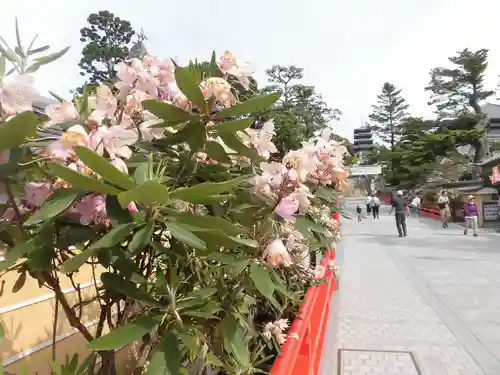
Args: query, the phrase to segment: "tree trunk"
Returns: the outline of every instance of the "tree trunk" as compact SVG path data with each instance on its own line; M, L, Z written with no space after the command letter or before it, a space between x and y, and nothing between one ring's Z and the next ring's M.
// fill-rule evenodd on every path
M395 141L394 126L392 120L390 120L391 143L391 169L392 181L392 185L396 185L395 171L394 166L394 151Z
M99 370L99 375L116 375L116 354L114 350L111 350L107 351L100 351L99 354L100 355L102 360L101 362L101 366Z

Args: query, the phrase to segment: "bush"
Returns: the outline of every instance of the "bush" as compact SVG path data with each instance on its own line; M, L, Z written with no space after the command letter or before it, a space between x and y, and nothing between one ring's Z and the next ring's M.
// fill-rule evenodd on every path
M7 195L0 228L1 241L9 248L0 270L20 273L20 281L30 277L52 289L70 324L79 330L101 361L97 367L95 357L87 361L88 373L115 374L114 350L138 341L139 349L136 374L207 374L222 371L229 374L255 373L255 365L277 354L286 337L288 322L295 317L307 285L321 281L325 268L310 269L309 256L332 246L339 236L339 224L331 218L331 210L337 208L337 192L343 188L347 174L343 167L344 146L332 140L329 131L313 138L300 149L288 152L282 160L267 161L276 150L272 140L275 125L270 120L260 129L250 129L256 115L272 106L279 95L256 95L242 102L229 79L247 88L251 70L227 52L218 60L214 54L210 62L191 62L183 68L170 59L161 60L148 56L119 64L117 81L114 86L87 87L82 95L47 107L45 116L36 116L31 110L34 92L29 74L21 68L28 65L21 50L16 58L13 53L3 56L17 66L20 72L5 76L0 83L0 173ZM74 276L85 267L92 268L97 287L95 296L71 306L61 289L60 279L67 276L76 286ZM95 333L83 325L82 310L89 304L98 304L101 312Z

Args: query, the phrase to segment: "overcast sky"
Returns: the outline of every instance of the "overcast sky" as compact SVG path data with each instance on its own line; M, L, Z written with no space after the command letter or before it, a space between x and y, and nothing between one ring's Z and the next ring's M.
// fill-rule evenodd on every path
M131 22L136 31L143 28L148 38L147 47L150 53L160 56L178 56L182 62L194 57L208 58L213 50L222 53L226 50L255 65L261 86L265 81L264 70L274 64L295 65L305 69L305 83L314 85L332 107L340 108L344 114L339 122L334 125L339 134L351 138L353 129L366 120L384 81L388 81L402 89L414 116L432 116L432 110L427 106L428 96L423 89L428 82L430 68L447 64L447 58L462 48L490 48L490 65L486 83L493 89L497 86L500 69L500 0L346 0L255 0L251 1L193 0L176 1L160 0L137 1L119 0L92 1L58 0L23 0L18 1L5 1L0 11L0 35L14 43L14 17L18 16L23 41L26 45L35 34L39 33L38 45L50 44L57 50L69 45L71 49L65 57L39 71L36 75L38 89L42 92L50 90L67 97L69 91L82 83L77 64L82 47L79 40L79 29L85 25L87 14L106 9Z

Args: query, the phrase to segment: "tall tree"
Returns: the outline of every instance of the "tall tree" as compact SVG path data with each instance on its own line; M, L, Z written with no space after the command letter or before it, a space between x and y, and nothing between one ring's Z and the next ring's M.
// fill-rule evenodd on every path
M452 63L452 67L438 67L431 70L431 80L425 91L431 92L431 100L428 105L436 105L437 113L440 118L455 117L460 124L455 129L458 138L466 139L469 144L474 148L474 163L480 162L486 156L487 148L484 135L477 125L483 118L481 106L481 102L493 95L495 91L487 90L484 85L485 72L488 66L488 49L482 49L475 51L464 49L448 59ZM476 121L469 121L471 118Z
M376 104L372 106L373 112L369 115L370 125L374 132L381 140L390 145L390 151L394 154L396 144L401 134L400 123L407 114L408 105L401 94L401 89L397 89L393 84L387 82L383 85L381 93L377 96L378 100ZM392 183L396 184L395 160L392 157L390 169L392 172Z
M282 154L291 149L296 149L300 147L301 142L310 137L318 131L327 127L332 120L338 119L341 113L338 109L330 108L321 95L317 93L314 86L305 85L299 82L303 77L303 69L292 65L287 67L278 65L275 65L266 71L267 76L271 85L264 88L263 92L281 92L282 95L280 100L268 115L275 118L276 130L276 134L275 138L276 144Z
M87 20L90 25L79 30L81 35L80 41L85 44L82 50L82 55L79 65L81 69L80 75L88 77L88 82L92 84L113 83L116 79L116 73L115 66L129 56L131 42L135 33L129 21L123 20L108 11L98 11L100 12L90 14Z

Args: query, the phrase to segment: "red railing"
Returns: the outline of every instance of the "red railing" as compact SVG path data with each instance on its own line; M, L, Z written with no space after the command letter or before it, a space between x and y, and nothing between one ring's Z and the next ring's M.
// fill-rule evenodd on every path
M298 315L291 325L286 343L282 347L282 351L274 363L270 373L273 375L319 375L327 326L331 304L331 298L337 286L336 278L328 266L336 261L336 252L334 249L327 251L320 264L327 269L324 282L308 288ZM337 212L333 214L333 219L339 220L340 214Z
M428 216L439 219L441 218L440 213L440 208L439 210L438 206L425 206L427 207L422 207L420 211L422 215Z

